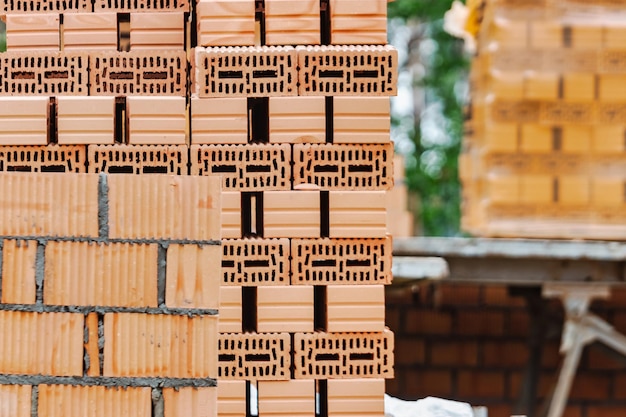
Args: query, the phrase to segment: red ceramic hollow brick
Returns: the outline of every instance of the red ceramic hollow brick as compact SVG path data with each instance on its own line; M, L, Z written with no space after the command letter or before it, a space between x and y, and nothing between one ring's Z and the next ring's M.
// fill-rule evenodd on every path
M250 46L255 45L255 4L246 0L201 0L196 3L197 30L198 46Z
M386 204L384 191L330 191L329 196L329 225L331 238L382 238L386 236Z
M118 377L159 377L182 378L211 378L217 376L217 349L218 345L217 316L183 316L129 313L111 313L104 316L104 331L105 339L103 376Z
M291 285L298 285L303 284L307 285L370 284L390 284L392 279L391 267L392 263L392 244L391 237L380 239L291 239Z
M19 13L25 14L38 13L66 12L66 13L91 11L91 2L88 0L72 0L68 1L48 0L33 1L31 0L18 0L10 2L3 2L3 9L10 13L18 14Z
M37 172L56 171L72 173L82 173L86 172L85 162L86 160L86 147L83 145L67 145L59 146L50 144L46 146L0 146L0 172L9 171L20 171Z
M290 269L289 261L290 255L290 244L289 239L282 239L228 239L222 241L222 270L223 274L222 285L228 286L281 285L288 285Z
M133 145L115 144L113 145L92 145L88 147L87 157L90 173L99 173L103 172L145 174L153 173L187 175L188 149L187 145Z
M36 299L35 263L36 261L37 241L17 240L4 240L2 250L2 295L1 302L9 304L34 304Z
M163 388L164 410L164 417L178 417L182 416L195 417L217 417L217 387L203 387L199 388L193 387L185 387L181 388Z
M191 97L191 140L192 144L246 144L248 141L248 117L247 98L243 97L229 98L203 98Z
M97 175L82 174L1 172L0 177L0 195L12 197L0 206L0 234L7 236L73 236L98 237L98 179Z
M219 337L219 380L289 380L291 375L290 369L291 363L291 336L287 333L263 334L252 333L238 334L226 334L222 333Z
M6 50L11 52L22 51L60 51L59 26L59 14L6 14Z
M0 97L0 119L3 129L0 133L0 145L46 145L48 142L48 129L49 97Z
M218 293L221 279L221 248L217 245L207 245L203 246L191 245L170 244L167 250L166 281L166 306L173 308L194 308L217 309L219 305Z
M131 239L156 238L199 240L220 239L220 221L221 205L220 198L221 186L219 177L205 177L162 175L147 175L141 176L120 174L108 176L109 204L109 233L111 238Z
M291 190L291 148L289 144L247 144L245 145L191 145L190 149L191 161L191 175L213 175L222 177L222 190L254 191L286 190Z
M360 143L379 144L385 144L390 142L390 99L387 97L333 97L333 143L338 144Z
M58 97L56 106L57 116L57 142L62 145L81 144L112 144L115 139L115 97Z
M385 414L384 409L385 379L369 379L335 380L332 379L327 381L328 387L328 417L350 416L377 417L384 417Z
M234 239L242 237L241 210L241 192L236 191L221 192L222 205L221 218L221 237L224 239Z
M271 381L260 381L257 383L258 393L258 406L259 416L268 417L278 417L286 415L297 417L314 417L316 408L315 391L315 380L309 380Z
M365 378L393 378L393 358L394 340L392 331L386 330L380 333L295 333L294 338L294 361L295 367L294 374L296 379L342 379Z
M320 193L316 191L270 191L264 192L263 199L264 209L263 207L264 236L270 238L292 237L307 238L311 238L320 237Z
M157 307L157 260L158 248L156 244L103 243L60 241L49 241L45 249L45 282L43 300L45 304L54 305L114 306L127 307Z
M186 99L182 97L126 97L126 108L128 123L128 138L130 144L157 144L178 145L186 143Z
M196 48L194 64L195 80L195 93L200 97L252 97L293 96L297 95L296 82L296 50L290 46L263 46L261 47L246 47Z
M367 0L363 1L351 0L331 0L329 5L331 18L331 44L337 45L358 44L387 44L387 0Z
M337 190L387 190L393 188L393 143L383 144L297 144L293 145L294 176L293 180L294 186L301 184L314 184L324 189Z
M238 381L220 380L217 387L218 417L246 417L246 381Z
M0 58L0 95L79 95L86 96L88 92L88 79L87 74L88 54L81 52L62 52L30 51L28 52L7 52L2 54Z
M0 311L0 331L3 336L0 342L0 374L21 374L63 376L83 376L83 315L70 313L43 313L8 311Z
M360 285L329 285L327 288L327 326L326 330L331 333L336 332L382 332L385 328L385 294L383 285L370 285L366 286Z
M7 417L31 417L31 393L32 387L29 385L0 385L0 416Z
M220 287L219 292L219 307L218 330L221 333L242 333L242 287Z
M89 376L100 376L100 361L99 352L98 317L97 313L90 313L85 316L86 338L84 342L84 350L89 359L89 366L85 373Z
M184 50L185 36L185 24L184 13L182 12L155 12L131 13L130 18L130 49L134 51L137 50Z
M108 12L112 11L133 13L138 12L161 11L174 11L189 12L189 4L188 0L113 0L95 0L93 7L94 12Z
M311 332L314 328L314 298L312 286L261 286L257 288L257 331L265 333L278 332Z
M156 52L150 51L114 52L103 51L90 53L90 84L89 95L149 95L172 96L184 96L186 92L187 70L187 59L184 51L165 51Z
M63 50L105 50L116 51L118 42L117 13L74 13L63 15L63 30L62 34L63 42Z
M348 95L353 96L391 96L396 94L397 74L397 52L392 46L366 46L297 46L298 68L298 95L303 96L317 95L338 96Z
M39 385L38 404L38 416L43 417L81 417L87 415L96 415L100 417L113 417L124 415L143 417L150 417L152 413L151 388L147 387L115 387L93 386L49 385Z
M320 44L321 37L320 24L320 2L316 0L303 0L296 2L288 0L268 0L264 3L265 7L265 36L267 45L291 45Z
M325 143L326 139L326 118L325 101L324 97L271 97L269 100L269 143Z

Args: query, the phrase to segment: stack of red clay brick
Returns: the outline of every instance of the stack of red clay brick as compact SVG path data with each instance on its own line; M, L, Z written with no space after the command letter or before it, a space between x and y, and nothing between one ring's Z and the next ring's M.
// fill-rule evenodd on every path
M626 238L626 172L624 166L626 123L626 3L607 0L584 1L580 0L486 0L484 10L485 14L479 38L479 52L472 66L472 100L470 128L465 140L461 173L464 189L464 228L479 235L567 238L620 239Z
M384 285L391 283L391 239L387 234L385 192L393 186L393 149L389 135L389 96L395 93L397 54L386 42L386 0L264 0L201 0L196 4L163 0L42 1L4 2L7 26L7 52L0 54L0 174L2 257L0 320L0 416L166 416L246 416L255 401L261 416L383 416L384 378L393 377L393 336L384 325Z
M391 240L386 234L385 192L393 186L393 149L389 135L389 95L395 94L396 53L386 45L386 0L287 1L269 0L255 4L249 1L200 1L197 5L197 40L191 104L191 173L223 174L223 278L220 296L220 347L218 392L219 416L246 416L246 399L257 393L258 416L384 416L384 378L393 377L393 335L384 326L384 285L391 282Z

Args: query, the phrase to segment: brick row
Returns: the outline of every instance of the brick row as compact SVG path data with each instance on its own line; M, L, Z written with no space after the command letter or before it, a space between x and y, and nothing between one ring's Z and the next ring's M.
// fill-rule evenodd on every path
M255 7L249 1L200 1L196 7L197 19L198 44L202 46L250 46L255 44ZM386 20L387 0L368 0L364 1L346 0L331 0L329 4L330 42L335 45L354 44L385 44L387 40L387 25ZM299 1L297 7L287 0L267 0L262 11L265 23L264 32L266 45L287 45L320 44L322 32L321 21L322 10L318 1L313 0Z
M41 278L37 276L37 242L32 240L22 240L4 239L2 247L2 281L1 302L7 304L33 304L37 303L38 279L42 279L43 287L41 303L45 305L74 306L125 307L130 308L159 307L159 250L157 244L134 244L122 242L102 243L67 241L49 241L43 246ZM163 302L168 308L218 309L218 299L215 295L219 287L221 258L219 245L205 245L207 246L170 244L167 249L164 279L165 292Z
M253 315L256 320L256 330L262 333L287 332L312 332L316 326L322 326L331 333L346 332L381 332L385 329L384 296L384 287L380 285L329 285L325 287L324 305L315 302L313 286L281 286L257 286L255 305L247 305L243 303L242 287L221 287L220 292L220 332L241 333L243 328L244 313ZM315 316L320 308L324 310L324 323L315 323Z
M534 123L562 125L571 123L586 124L626 124L626 105L622 102L588 102L570 103L563 101L535 101L527 100L519 101L497 100L492 105L490 112L493 121L499 123Z
M328 216L328 238L384 238L386 234L386 196L384 191L328 191L328 210L321 211L321 193L317 191L293 190L295 191L269 191L262 193L259 203L255 205L256 219L262 223L262 229L257 230L256 234L268 238L322 238L322 217ZM250 217L253 210L243 202L241 192L223 192L222 197L222 238L229 239L241 238L248 234L245 230L250 228Z
M397 52L392 46L354 46L284 47L225 47L205 48L199 47L195 48L194 72L194 92L200 97L243 97L302 96L342 96L346 95L387 96L396 94L397 62Z
M219 380L254 380L261 381L290 379L291 351L293 349L295 379L336 379L347 380L357 378L393 378L393 334L389 330L379 333L295 333L292 347L288 333L268 334L255 333L233 334L220 334L219 358Z
M86 0L3 0L0 4L0 11L11 14L58 13L63 13L67 14L93 12L103 13L110 12L139 12L162 11L170 11L175 10L183 12L189 12L189 2L185 0L97 0L94 2Z
M197 146L191 152L200 154L194 165L194 171L208 172L207 152L217 149L239 149L225 145L249 145L245 148L254 150L254 146L292 144L300 153L307 149L324 150L331 146L363 145L368 152L374 146L391 145L389 133L390 119L389 99L385 97L362 98L358 97L334 97L332 110L327 107L325 97L273 97L268 100L267 144L255 138L256 132L248 127L256 117L249 117L247 98L191 98L191 113L185 98L173 96L132 96L126 97L100 96L47 96L27 97L0 97L0 119L7 128L0 134L0 145L44 145L53 142L63 145L115 144L145 145L181 145L189 143ZM375 171L363 168L349 171L365 173ZM348 155L352 160L359 155L355 150ZM308 148L303 144L317 144L320 148ZM221 148L202 148L201 145L223 146ZM327 119L334 127L327 131ZM381 155L386 165L388 159Z
M215 177L202 177L154 175L137 177L128 175L107 176L108 190L99 197L99 176L95 174L68 174L1 172L0 177L0 194L12 197L0 206L0 236L74 237L99 238L101 233L106 233L111 239L156 239L211 240L220 238L220 179Z
M219 337L218 379L225 380L290 380L291 355L291 339L289 333L263 334L248 333L242 334L226 334L222 333Z
M153 52L139 51L128 52L106 51L89 53L85 52L5 52L0 58L0 95L159 95L182 96L186 95L187 71L187 61L184 51L162 51L156 56Z
M226 239L222 241L222 286L238 286L283 285L322 285L387 284L391 283L391 237L379 239L289 239L285 238L275 239Z

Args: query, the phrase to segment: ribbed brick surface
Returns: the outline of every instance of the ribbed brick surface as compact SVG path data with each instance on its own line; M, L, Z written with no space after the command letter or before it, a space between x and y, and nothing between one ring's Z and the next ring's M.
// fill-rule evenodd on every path
M159 238L201 240L220 239L220 180L216 177L191 177L156 175L139 176L123 175L113 175L108 177L109 194L109 232L111 238Z
M208 246L186 245L172 244L167 248L166 273L166 288L165 301L167 306L173 308L189 308L218 309L218 295L221 276L221 249L218 245Z
M163 388L164 410L164 417L217 417L217 387L211 387L197 388L193 387L188 387L179 389L167 388Z
M38 417L83 417L87 415L99 417L115 417L124 415L142 417L150 417L152 412L151 401L151 388L111 387L92 386L46 385L40 385L38 399Z
M31 386L27 385L0 385L0 416L5 417L31 417Z
M296 417L315 417L315 380L291 380L289 381L258 381L258 400L259 416L278 417L287 414Z
M217 376L217 316L198 316L194 317L130 313L111 313L104 316L104 334L106 342L104 349L104 376L125 376L140 377L145 376L179 378L211 378Z
M83 315L67 313L39 313L8 311L0 311L0 332L3 336L0 340L0 374L36 374L56 376L83 376Z
M49 242L45 249L45 271L44 304L60 305L107 306L137 307L157 307L157 245L120 243L105 244L85 242Z
M1 302L12 304L34 304L36 300L36 281L35 277L37 246L37 241L15 240L4 240L2 248L2 295Z
M218 385L217 390L217 399L218 417L246 417L246 381L229 381L221 380Z
M5 196L0 207L0 234L11 236L81 236L98 237L98 176L85 174L73 175L56 173L32 175L27 173L0 173L0 195Z

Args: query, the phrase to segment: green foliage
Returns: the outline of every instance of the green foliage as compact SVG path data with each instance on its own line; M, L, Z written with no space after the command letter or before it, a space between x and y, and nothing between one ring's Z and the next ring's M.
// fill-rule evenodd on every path
M436 49L426 62L421 61L425 68L425 74L420 80L416 80L414 88L423 88L426 94L426 105L438 102L448 139L444 144L421 136L429 134L420 129L418 119L411 138L414 144L414 158L408 159L406 177L408 187L419 195L418 220L420 224L421 233L428 235L451 236L460 234L460 188L458 176L458 160L463 130L463 102L457 91L460 80L467 79L468 60L463 51L463 42L443 31L443 15L450 7L453 0L396 0L389 4L389 18L400 18L417 25L423 40L435 41ZM436 156L438 168L434 173L423 161L430 156ZM418 48L420 41L412 43L412 48Z

